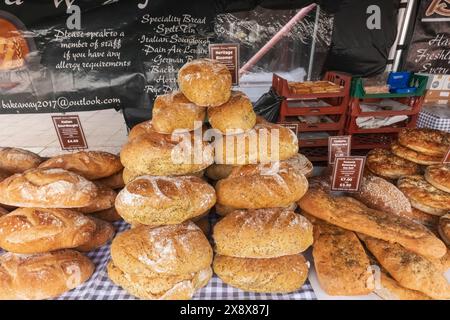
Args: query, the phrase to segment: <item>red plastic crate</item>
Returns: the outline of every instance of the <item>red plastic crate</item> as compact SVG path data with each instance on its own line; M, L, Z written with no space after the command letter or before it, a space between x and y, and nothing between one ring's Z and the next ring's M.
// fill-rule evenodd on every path
M368 150L376 148L389 148L392 142L394 142L397 138L398 133L369 133L365 134L356 134L352 135L352 142L351 146L352 150Z
M326 123L305 123L298 120L297 116L293 116L285 117L285 122L278 122L281 124L295 124L298 128L298 132L303 132L326 131L334 131L343 130L346 122L346 114L334 114L332 115L326 115L334 122Z
M328 147L307 147L303 148L300 148L299 152L304 155L312 162L327 162L328 160Z

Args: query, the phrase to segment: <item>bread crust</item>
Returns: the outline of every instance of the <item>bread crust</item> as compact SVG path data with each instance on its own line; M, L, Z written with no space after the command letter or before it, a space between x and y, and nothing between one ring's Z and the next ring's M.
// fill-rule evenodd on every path
M114 206L112 208L96 212L91 214L90 216L93 217L109 222L114 222L122 220L122 218L117 212L117 211Z
M420 153L416 151L403 146L396 142L391 144L391 151L397 156L421 165L431 165L438 164L442 162L442 156L433 156Z
M0 182L4 180L10 176L12 175L12 174L4 170L0 169Z
M95 224L95 230L90 240L80 246L76 247L76 250L83 252L87 252L95 250L103 246L110 241L114 237L115 231L114 226L110 223L93 217L89 217Z
M96 185L78 174L61 169L35 168L20 174L16 174L6 179L0 183L0 203L11 206L20 207L69 208L75 208L88 206L96 199L98 190Z
M88 214L106 210L112 208L114 205L117 194L114 190L100 185L96 185L98 186L97 198L89 206L78 208L77 210L83 213Z
M287 255L291 255L300 253L306 250L313 242L312 229L311 223L304 217L290 210L279 208L268 208L270 209L247 210L240 210L234 211L217 222L213 229L213 236L215 243L215 252L222 255L247 258L272 258Z
M220 131L224 134L233 134L240 133L252 129L256 123L256 115L253 109L253 106L249 98L241 91L232 91L230 99L222 105L208 108L207 112L208 114L208 119L212 127Z
M418 209L412 207L412 211L408 213L403 213L403 216L417 223L419 223L430 228L435 228L438 223L439 219L439 216L429 214Z
M386 300L430 300L432 299L421 292L403 287L396 281L385 272L381 272L380 277L380 286L376 288L375 293L383 299Z
M448 193L450 193L450 165L446 164L442 164L438 165L428 166L425 171L424 178L432 185L436 188Z
M425 128L415 128L413 129L407 128L400 130L398 137L398 142L405 147L426 155L441 157L441 159L444 157L450 147L450 134L443 131Z
M247 210L242 208L237 208L226 206L219 204L216 203L215 208L215 213L221 216L225 216L234 211L239 210ZM298 208L296 207L298 207L296 203L293 203L288 206L281 209L286 209L294 211Z
M364 249L355 233L338 227L330 225L322 221L316 221L314 224L314 235L313 254L315 269L319 282L322 288L327 294L332 295L352 296L357 295L366 295L372 292L375 288L375 281L369 259Z
M108 177L122 170L123 167L118 156L107 152L97 151L82 151L74 153L61 155L49 159L40 164L39 168L59 168L74 172L84 177L89 180L94 180Z
M199 178L191 176L169 177L142 176L135 179L126 186L118 195L115 203L115 207L119 214L129 223L136 223L155 226L159 225L174 224L182 223L187 220L201 215L214 206L216 199L214 188L203 180Z
M216 181L227 178L231 172L233 168L233 166L224 164L213 164L207 168L205 172L207 177L211 179Z
M423 176L417 175L412 176L406 176L399 179L397 183L399 189L407 196L410 201L412 206L427 213L441 216L447 213L450 209L450 194L436 188L425 180Z
M304 175L296 169L285 163L280 163L280 167L273 167L273 172L270 165L250 165L237 167L233 168L231 174L225 179L218 181L215 187L217 195L217 203L226 206L237 208L255 209L277 207L287 207L292 203L298 200L304 195L308 188L308 182Z
M187 63L179 70L178 77L178 84L180 89L186 97L188 99L199 106L211 107L222 105L230 99L231 93L232 80L231 75L227 67L223 64L215 60L209 59L198 59Z
M261 259L239 258L220 255L216 255L214 260L213 267L216 274L226 283L232 286L246 291L264 293L287 293L299 290L307 279L308 271L308 262L301 254L284 256L275 258Z
M438 226L438 230L439 234L445 243L450 247L450 213L440 217Z
M171 275L176 275L197 272L210 266L212 262L213 255L211 246L202 231L192 222L189 221L182 224L152 228L147 226L138 226L117 235L114 239L111 246L111 256L115 265L122 270L126 270L128 273L141 274L150 277L160 276L162 273L166 276Z
M78 252L73 250L61 250L48 253L44 253L35 255L21 255L10 253L6 253L0 256L0 300L39 300L53 298L58 296L78 286L90 278L95 268L94 264L85 256Z
M330 195L319 189L314 189L307 192L305 196L297 202L301 209L308 214L345 229L358 232L387 241L396 242L413 251L425 256L436 258L442 257L446 252L445 244L441 241L430 231L424 226L403 217L368 208L363 204L355 199L348 197L335 197Z
M364 242L370 251L387 271L400 285L409 289L419 291L434 299L450 299L450 286L440 270L434 264L423 257L407 249L396 243L392 243L366 236L361 236Z
M0 149L0 169L5 171L11 174L20 173L30 169L38 167L43 160L40 156L34 153L27 150L16 148L5 147Z
M145 173L140 173L134 172L126 168L123 171L123 179L125 184L127 184L131 182L133 180L141 176L149 175ZM201 171L194 172L180 175L172 175L175 176L194 176L199 178L203 178L204 176L205 170L201 170Z
M0 217L9 213L9 211L2 207L0 207Z
M141 135L149 135L147 134L154 135L157 139L158 137L162 140L166 138L166 134L161 133L158 133L155 128L154 128L151 120L150 120L139 123L132 128L128 134L128 139L129 141Z
M420 170L419 166L415 163L405 159L397 156L390 151L389 150L376 148L370 151L367 156L366 165L371 172L379 176L391 179L397 179L405 175L410 175L419 174Z
M98 179L94 181L97 185L109 188L114 190L118 189L122 189L125 185L123 178L123 173L124 169L122 169L122 170L108 177L102 178L103 179Z
M206 108L198 106L190 101L180 92L176 91L168 94L158 96L154 103L152 113L152 121L153 129L161 133L169 134L178 129L186 129L190 131L202 126L206 115Z

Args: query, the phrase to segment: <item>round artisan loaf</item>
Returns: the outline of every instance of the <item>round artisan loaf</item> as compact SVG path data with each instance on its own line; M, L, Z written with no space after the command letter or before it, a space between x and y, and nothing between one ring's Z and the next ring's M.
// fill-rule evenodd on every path
M225 134L231 134L240 133L252 129L256 123L256 115L253 109L253 106L250 100L243 92L237 91L233 91L229 100L223 104L219 106L208 108L208 118L209 122L213 128L218 130Z
M0 256L0 300L40 300L58 297L65 292L75 288L90 278L94 271L95 267L93 263L86 257L77 251L71 250L61 250L48 253L29 255L6 253Z
M8 214L0 218L0 247L10 252L27 254L40 253L67 248L73 248L88 242L92 237L96 227L95 222L82 214L75 211L63 209L23 208L19 208Z
M222 164L213 164L207 168L206 171L206 176L211 179L216 181L224 179L229 176L234 166Z
M304 217L290 210L279 208L269 208L271 209L245 210L237 210L227 215L223 218L214 226L213 233L213 237L215 241L215 249L216 253L228 256L248 258L272 258L287 255L297 254L306 250L313 243L313 228L311 223Z
M154 226L181 223L187 220L201 215L214 206L216 199L214 188L200 178L190 176L170 177L142 176L135 179L126 186L118 195L116 199L115 207L119 214L128 222Z
M265 293L287 293L299 290L307 279L309 265L305 258L298 254L266 259L256 259L232 257L220 255L216 255L214 260L213 267L215 273L220 277L222 281L234 287L247 291Z
M113 189L99 185L97 187L98 190L96 199L89 205L85 207L79 208L77 210L83 213L88 214L106 210L112 208L114 205L117 194Z
M209 144L205 142L197 143L193 142L198 138L193 134L185 132L183 138L177 139L171 135L156 134L152 133L139 135L127 142L123 147L120 156L122 162L126 169L136 174L143 175L147 174L152 175L166 176L175 175L183 175L200 171L206 168L214 162L214 148Z
M111 223L98 219L90 217L90 218L95 224L95 231L92 236L88 241L81 245L75 248L77 250L83 252L88 252L94 250L103 246L110 241L114 237L115 231L114 227Z
M444 242L448 245L446 246L450 246L450 214L446 214L439 219L439 223L438 228L439 234Z
M278 207L287 207L292 203L297 201L305 194L308 189L308 181L303 174L296 169L286 163L279 163L279 166L272 167L270 164L266 165L248 165L233 168L231 174L225 179L218 181L216 185L217 203L226 206L237 208L253 208L251 209Z
M206 108L198 106L190 101L180 92L173 92L168 94L158 96L154 103L152 113L152 121L153 129L161 133L169 134L178 129L185 129L191 131L202 127L206 114Z
M32 152L23 149L15 148L5 147L0 149L0 169L12 174L17 173L21 173L27 170L38 167L43 160L40 156Z
M75 153L60 155L52 158L40 164L39 168L60 168L74 172L90 180L93 180L108 177L122 170L123 167L118 156L107 152L95 151L81 151Z
M112 207L112 208L96 212L91 214L90 216L95 218L103 220L109 222L114 222L122 220L122 217L118 214L116 209L114 208L116 207Z
M432 184L434 187L446 192L450 194L450 165L446 164L437 165L429 166L426 168L424 176L428 183Z
M449 149L450 147L450 133L448 133L443 131L425 128L416 128L412 129L406 128L400 131L398 135L398 142L403 146L416 151L425 155L441 157L441 160Z
M226 206L220 204L216 204L215 207L215 213L221 216L225 216L232 212L236 210L247 210L242 208L237 208ZM293 203L288 206L284 208L290 210L295 211L297 208L298 207L296 203Z
M412 209L410 202L408 199L396 186L382 178L372 175L368 175L363 178L360 189L358 192L352 194L355 198L371 208L396 215L402 215L411 213Z
M157 136L158 136L162 139L165 139L166 135L161 133L158 133L154 128L151 120L149 120L140 123L134 126L130 131L128 135L128 140L131 140L137 137L137 136L151 134Z
M103 186L114 190L123 188L125 185L123 178L123 173L124 169L122 169L122 170L108 177L100 179L93 181L99 186Z
M289 159L282 161L285 162L300 172L307 178L311 177L313 173L313 165L309 159L307 159L307 157L300 153L298 153Z
M154 300L187 300L192 299L195 291L203 287L208 283L212 276L212 271L210 267L204 269L194 273L174 276L168 276L148 277L144 275L130 273L126 273L110 262L107 268L109 278L116 284L120 286L133 295L141 299Z
M286 127L268 122L261 117L257 117L257 123L253 129L241 134L222 136L217 138L215 142L215 162L219 164L238 165L273 162L275 161L286 160L294 156L299 152L298 139L294 132Z
M413 207L430 214L441 216L449 212L450 208L450 194L436 188L430 184L420 175L414 175L412 176L406 176L399 179L397 183L398 187L409 199Z
M63 169L57 169L35 168L20 174L16 174L4 180L0 184L0 203L12 206L21 207L65 208L75 208L84 207L89 205L96 200L98 189L96 185L77 174Z
M391 144L391 151L397 156L421 165L430 165L439 164L443 161L441 156L434 156L420 153L412 149L403 146L396 142Z
M133 180L141 176L147 175L149 174L137 173L132 171L126 168L123 171L123 179L125 183L126 184L130 183ZM189 173L181 175L172 175L175 176L192 176L200 178L203 178L205 170L199 170L201 171Z
M389 150L376 148L370 151L367 156L366 163L367 168L373 173L377 175L385 178L392 179L396 180L402 176L420 174L420 167L415 163L398 156L397 156L390 151Z
M162 226L153 228L141 225L121 233L114 238L111 247L111 256L114 264L120 269L129 273L144 275L149 277L176 275L194 273L211 266L213 256L212 249L206 237L200 229L192 222L189 221L182 224L166 226Z
M179 70L178 79L179 88L186 97L188 99L199 106L211 107L216 106L220 106L229 100L231 95L232 78L227 66L216 60L208 59L198 59L187 63Z

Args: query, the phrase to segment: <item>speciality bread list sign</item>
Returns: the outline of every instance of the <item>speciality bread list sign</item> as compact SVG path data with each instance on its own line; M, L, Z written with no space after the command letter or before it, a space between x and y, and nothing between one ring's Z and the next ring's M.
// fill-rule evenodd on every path
M334 191L340 191L355 192L359 191L364 168L365 161L365 157L355 156L349 157L338 157L335 159L335 163L333 172L331 189Z
M351 144L351 136L332 136L334 137L329 137L328 146L329 164L334 164L337 157L346 157L350 156Z
M61 148L64 150L72 150L87 149L88 147L84 133L81 124L78 114L73 116L51 116L60 142Z
M232 76L232 84L236 86L239 85L239 67L240 69L239 63L240 59L239 48L239 44L229 43L231 44L210 44L209 47L210 58L217 60L221 62L226 65L230 72Z

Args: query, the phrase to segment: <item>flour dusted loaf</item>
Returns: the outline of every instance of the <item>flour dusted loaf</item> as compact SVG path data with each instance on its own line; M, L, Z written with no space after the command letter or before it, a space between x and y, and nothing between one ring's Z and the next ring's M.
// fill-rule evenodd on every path
M425 171L424 177L428 183L432 185L436 188L445 192L450 193L450 164L441 164L439 165L428 166Z
M425 258L407 249L396 243L392 243L366 236L361 236L367 247L379 262L396 281L402 286L409 289L419 291L434 299L450 299L450 286L443 274L434 264Z
M396 281L385 272L381 272L380 277L380 281L374 292L384 300L430 300L432 299L421 292L403 287Z
M187 99L200 106L210 107L219 106L225 103L230 99L232 82L231 74L226 66L218 61L210 59L198 59L187 63L179 70L178 77L178 84L180 89Z
M93 217L89 217L95 224L95 230L92 236L88 241L81 245L75 248L77 250L83 252L88 252L96 249L101 247L110 241L113 237L115 233L114 226L110 223Z
M114 190L110 189L110 188L99 185L97 185L97 196L95 200L89 205L85 207L79 208L77 210L83 213L88 214L106 210L112 208L114 205L117 194Z
M450 211L450 193L439 190L425 180L423 176L417 175L412 176L406 176L399 179L397 183L398 187L409 199L413 207L430 214L441 216Z
M125 185L123 178L123 173L124 169L122 169L122 170L108 177L107 177L93 181L99 186L101 186L109 188L114 190L123 188Z
M276 207L286 207L299 199L304 195L308 188L308 181L302 173L286 163L280 163L279 166L265 165L251 165L235 167L227 178L217 182L216 186L217 200L218 204L236 208L250 208L254 209Z
M77 174L63 169L55 169L37 168L28 170L23 173L14 175L4 180L0 184L0 203L11 206L20 207L74 208L89 206L96 199L98 190L96 185Z
M11 252L28 254L45 252L60 249L77 247L89 241L92 237L96 228L95 223L90 219L82 214L75 211L63 209L23 208L19 208L8 214L0 218L0 247Z
M309 159L301 153L297 153L297 154L288 159L283 161L284 162L291 166L300 172L307 178L311 177L313 173L313 165Z
M450 147L450 133L445 132L443 131L425 128L416 128L412 129L406 128L400 131L398 135L398 142L403 146L423 154L431 156L435 156L443 158L446 153Z
M294 157L298 152L298 139L293 131L280 125L267 122L264 118L258 116L255 127L245 133L220 137L214 142L215 146L215 161L217 164L240 165L271 162L285 160Z
M169 177L141 176L128 184L117 196L115 206L119 214L128 222L156 226L156 225L177 224L187 220L201 215L214 206L216 199L214 188L200 178L191 176Z
M375 281L367 254L355 233L327 223L319 220L314 222L314 235L313 254L315 269L320 285L325 292L330 295L341 295L345 296L366 295L372 292L375 288Z
M183 175L200 171L206 168L214 162L214 148L206 142L199 143L198 146L194 142L195 136L185 131L185 134L175 137L171 135L164 135L157 133L141 134L130 140L123 146L120 156L122 162L126 169L138 175L143 175L147 174L152 175L166 176L175 175Z
M61 250L48 253L29 255L6 253L0 256L0 300L38 300L54 298L78 286L90 278L95 268L93 263L86 257L77 251L71 250Z
M173 92L168 94L158 96L154 103L152 113L152 124L155 131L162 133L169 134L178 129L185 129L190 131L202 127L206 114L206 108L198 106L190 101L180 92Z
M93 180L108 177L120 171L123 167L118 156L107 152L97 151L82 151L74 153L61 155L52 158L40 164L39 168L59 168L74 172L84 177L89 180Z
M224 134L231 134L240 133L252 129L256 123L256 115L253 109L253 106L250 100L243 92L237 91L233 91L229 100L223 104L219 106L208 108L207 112L208 114L208 119L212 127L213 128L218 130Z
M391 242L395 242L421 255L433 258L439 258L445 255L446 251L445 244L441 241L429 230L425 226L415 223L407 218L376 210L369 208L357 200L349 197L338 197L332 196L320 189L312 189L307 192L304 197L297 202L300 208L308 214L345 229L354 231Z
M136 125L132 128L131 129L128 135L128 140L131 140L141 135L149 135L147 134L153 135L162 139L165 139L166 135L166 134L161 133L157 132L153 125L151 120L147 120Z
M140 274L126 273L110 262L107 267L108 275L113 282L123 288L131 294L141 299L152 300L187 300L192 299L195 291L207 285L212 276L212 269L208 267L197 272L174 276L165 276L149 277Z
M23 149L15 148L5 147L0 149L0 169L7 172L12 174L17 173L21 173L27 170L38 167L43 160L40 156L32 152Z
M212 260L212 249L207 239L201 230L192 222L189 221L182 224L152 228L147 226L139 226L118 234L113 241L111 247L111 255L114 265L127 273L140 274L144 276L151 277L186 274L200 271L210 267Z
M407 197L393 184L380 177L369 175L364 177L361 186L360 191L352 194L355 198L371 208L393 214L400 215L411 213L412 209L411 205Z
M237 210L227 215L214 225L213 234L216 253L228 256L250 258L271 258L301 253L307 249L313 242L312 229L311 223L304 217L290 210L279 208L272 208L268 209L248 210Z
M226 283L234 287L247 291L265 293L287 293L295 291L301 288L307 278L308 272L308 263L301 254L297 254L274 258L264 259L256 259L232 257L220 255L216 255L214 259L213 266L215 273Z
M373 173L379 176L386 178L395 180L405 175L410 175L419 174L420 170L419 165L415 163L398 156L397 156L390 151L389 150L376 148L370 151L367 156L366 165L369 170Z
M442 216L439 220L438 230L441 237L445 243L449 246L450 246L450 214L445 214L447 215Z
M423 165L429 165L440 164L442 161L442 156L427 155L406 147L398 143L399 142L395 142L391 144L391 151L397 156L418 164Z

